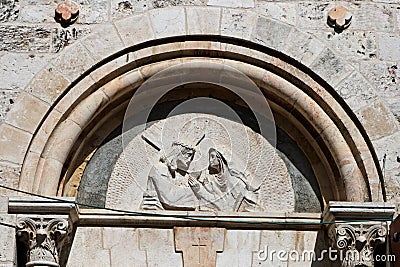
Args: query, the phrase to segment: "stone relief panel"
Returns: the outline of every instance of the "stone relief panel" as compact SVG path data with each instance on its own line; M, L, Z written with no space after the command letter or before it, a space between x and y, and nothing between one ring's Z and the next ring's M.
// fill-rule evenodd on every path
M125 142L123 151L115 163L109 180L105 207L133 210L183 210L236 212L257 211L295 212L295 195L290 175L287 166L276 149L262 136L242 124L212 115L195 113L178 115L156 122L145 130L141 135L137 135Z

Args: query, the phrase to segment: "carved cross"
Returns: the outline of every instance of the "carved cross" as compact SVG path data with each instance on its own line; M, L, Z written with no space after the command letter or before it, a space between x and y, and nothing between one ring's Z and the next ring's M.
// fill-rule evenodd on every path
M182 252L183 256L183 266L198 267L211 267L216 266L216 260L217 252L222 252L224 243L225 233L225 229L219 228L186 227L174 227L175 243L176 252Z

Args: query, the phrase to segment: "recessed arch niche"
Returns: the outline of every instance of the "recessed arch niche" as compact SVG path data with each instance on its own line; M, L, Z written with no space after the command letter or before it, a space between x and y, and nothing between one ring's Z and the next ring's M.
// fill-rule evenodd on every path
M130 98L142 83L160 70L185 62L210 61L235 68L248 76L262 91L272 109L279 131L295 144L308 162L316 181L316 195L320 194L320 199L323 207L329 200L368 201L380 201L385 198L380 179L381 175L373 148L364 130L356 117L331 87L306 67L281 53L254 43L231 38L207 36L187 36L162 39L145 43L125 49L106 61L100 63L88 71L70 86L49 111L36 133L31 144L35 151L40 150L40 158L33 161L33 155L29 151L25 158L26 163L31 161L29 172L24 166L20 184L34 192L47 195L74 195L74 186L78 187L87 162L100 146L113 138L123 118L125 108ZM207 92L209 96L229 102L229 95L218 90L210 90L205 87L195 93ZM175 99L167 97L164 103L183 100L194 95L176 94ZM87 84L84 76L94 73L98 78L95 83ZM127 55L135 54L136 60L123 62ZM49 134L45 141L39 134L44 131ZM114 62L119 62L117 67L111 66Z

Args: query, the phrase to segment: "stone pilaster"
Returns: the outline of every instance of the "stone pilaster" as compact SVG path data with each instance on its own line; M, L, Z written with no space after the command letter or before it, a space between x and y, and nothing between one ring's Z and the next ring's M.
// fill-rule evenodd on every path
M60 254L65 244L70 242L70 235L72 231L71 223L68 220L68 216L60 216L54 217L45 216L41 217L20 217L17 221L17 236L18 240L26 245L27 249L27 267L34 266L49 266L60 267Z

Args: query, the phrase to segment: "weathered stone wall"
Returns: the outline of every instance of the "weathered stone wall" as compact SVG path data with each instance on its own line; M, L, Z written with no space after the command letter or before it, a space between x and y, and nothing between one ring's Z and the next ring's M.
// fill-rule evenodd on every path
M175 251L174 233L172 229L149 229L139 228L135 229L113 228L92 228L78 228L67 266L72 267L96 265L95 266L167 266L183 266L182 253ZM294 256L286 262L278 259L277 253L271 255L272 250L287 252L286 257L290 251L295 250L301 255L304 251L316 251L317 260L321 255L320 251L325 248L326 238L322 232L314 231L302 231L284 230L280 231L262 230L228 230L225 235L223 252L217 253L216 266L328 266L337 266L337 262L328 260L314 261L309 259L296 261ZM257 255L260 250L266 251L270 255L266 259L264 254Z

